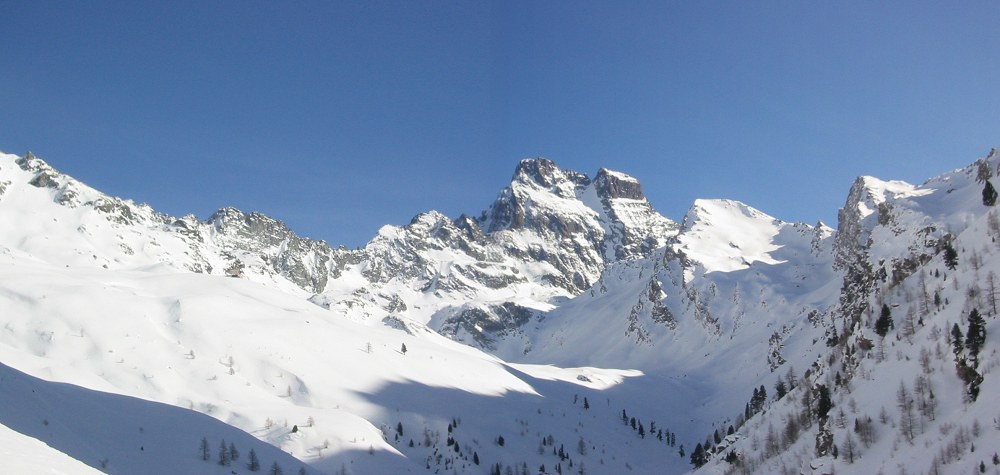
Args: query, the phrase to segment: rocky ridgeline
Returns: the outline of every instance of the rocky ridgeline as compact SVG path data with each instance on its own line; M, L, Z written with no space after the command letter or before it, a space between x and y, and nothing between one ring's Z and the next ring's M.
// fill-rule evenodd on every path
M581 173L561 169L547 159L523 160L518 166L510 183L478 218L463 215L454 220L433 211L419 214L406 226L386 226L365 246L359 249L333 248L321 241L300 237L277 220L264 215L224 207L205 220L190 216L178 218L158 213L146 205L105 195L62 173L30 153L15 161L30 185L50 191L53 202L67 207L92 209L121 243L113 249L85 249L106 266L124 267L163 264L187 271L252 278L278 284L284 281L314 296L314 303L371 318L397 314L424 324L445 314L452 316L435 322L435 326L454 336L460 328L474 331L485 345L493 334L513 330L528 320L533 308L547 305L552 298L573 296L592 286L610 261L647 256L678 230L678 225L656 212L645 198L637 179L601 168L593 180ZM152 248L151 262L141 262L135 247ZM411 302L417 294L433 303L418 311ZM81 228L93 233L95 225L82 218Z
M351 250L298 236L281 222L261 214L223 208L204 221L192 216L177 218L155 212L149 207L103 194L59 172L30 153L15 160L25 184L48 191L54 204L77 209L91 208L104 224L83 220L77 225L84 241L77 254L93 254L92 264L125 267L167 265L182 270L255 279L308 295L314 303L351 317L380 321L389 318L427 326L446 335L491 350L509 339L526 352L540 336L524 328L539 322L568 299L587 292L605 293L611 280L628 280L621 310L609 312L609 327L631 344L650 343L695 321L699 331L714 339L750 324L745 307L768 292L767 311L792 320L808 314L835 332L832 314L858 322L879 282L903 279L938 253L967 219L921 209L914 200L934 190L966 189L975 182L978 164L935 179L920 187L861 176L850 189L835 232L822 225L784 223L743 204L725 200L699 200L685 218L684 227L662 216L648 203L638 180L622 173L600 168L594 179L541 158L520 161L509 184L478 217L463 215L454 220L434 211L419 214L405 226L385 226L365 247ZM120 242L114 248L92 248L88 236L104 225ZM824 285L824 279L842 279L839 295L800 297ZM620 267L612 264L644 260L649 264ZM981 161L995 169L995 153ZM649 270L633 275L631 269L645 266ZM800 281L786 289L790 277Z

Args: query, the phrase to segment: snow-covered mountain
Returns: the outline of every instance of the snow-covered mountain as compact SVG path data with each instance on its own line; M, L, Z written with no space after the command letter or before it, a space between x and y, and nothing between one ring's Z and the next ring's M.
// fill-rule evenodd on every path
M542 159L523 160L498 198L481 213L452 219L433 211L417 215L407 226L386 226L363 248L348 250L298 236L272 217L225 208L206 219L166 216L144 205L102 194L32 156L0 155L0 361L8 366L0 379L5 398L24 399L29 388L38 403L0 406L3 440L32 452L32 458L72 473L95 469L121 473L249 471L246 460L220 467L217 437L257 451L267 470L272 459L287 470L348 473L679 473L689 470L695 448L704 471L757 473L842 472L963 473L989 465L1000 441L993 419L999 391L990 371L996 366L995 286L1000 219L989 198L1000 155L994 151L986 158L918 185L861 177L851 186L835 230L823 224L787 223L735 200L696 200L680 224L662 216L647 202L637 179L603 168L592 178ZM894 398L901 380L923 412L932 389L938 410L902 434ZM972 308L986 316L982 352L952 351L949 336L955 322L965 333ZM107 421L121 431L98 439L100 417L74 417L98 405L129 406ZM134 424L157 436L137 454L127 433ZM842 455L856 418L866 435L847 460ZM894 319L884 338L874 332L884 304ZM200 460L201 438L211 440L212 461ZM829 401L837 418L814 410Z

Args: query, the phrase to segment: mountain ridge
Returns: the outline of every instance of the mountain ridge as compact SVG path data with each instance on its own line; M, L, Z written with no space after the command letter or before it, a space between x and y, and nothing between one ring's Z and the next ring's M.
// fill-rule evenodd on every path
M107 196L64 175L36 157L0 156L0 221L19 224L0 233L0 297L12 318L0 334L0 356L26 372L191 408L214 416L299 455L320 471L427 470L486 473L472 456L510 467L581 463L597 473L662 469L683 473L695 443L708 453L708 472L850 469L877 471L913 452L905 442L880 437L862 466L831 457L829 440L843 447L847 431L811 415L804 432L817 443L794 442L762 451L760 441L799 404L783 398L751 399L750 393L793 379L810 383L794 388L799 401L826 386L835 408L849 407L853 390L865 395L856 414L876 416L878 385L865 374L892 375L895 368L923 358L916 336L948 345L946 329L976 308L988 313L985 348L997 348L991 279L1000 266L993 256L1000 220L982 191L1000 165L995 149L984 159L915 185L860 176L850 188L835 231L823 224L786 223L737 200L696 200L681 224L659 215L644 198L641 183L625 174L601 168L593 179L542 158L521 161L510 183L478 218L423 212L403 226L386 226L363 248L350 250L299 237L274 218L224 207L207 219L163 216L147 206ZM936 371L927 374L951 421L969 386L954 373L939 343ZM995 399L994 352L962 374L980 374L983 399L963 403L980 418ZM263 414L280 414L302 422L311 411L321 426L294 437L279 428L264 429ZM895 313L894 341L873 334L874 317L884 302ZM570 458L556 457L545 432L563 444L586 446ZM397 423L425 430L413 446L392 428ZM463 445L439 441L445 426L463 426ZM734 426L732 439L701 442L700 435ZM639 436L655 419L668 441ZM627 410L641 419L632 427L617 420ZM195 380L213 381L207 392L188 385ZM945 258L949 248L956 253L957 271ZM152 357L141 350L148 347L170 356ZM514 453L496 442L501 431ZM669 443L677 435L688 454ZM239 324L238 339L223 328ZM928 446L950 442L925 436ZM979 446L1000 440L987 433ZM445 447L457 455L437 457Z

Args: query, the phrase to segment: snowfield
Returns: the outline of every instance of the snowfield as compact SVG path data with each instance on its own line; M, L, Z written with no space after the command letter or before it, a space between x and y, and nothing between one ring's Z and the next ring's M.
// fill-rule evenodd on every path
M1000 397L997 304L1000 294L1000 218L985 185L1000 171L1000 153L916 185L861 176L851 187L837 227L784 222L742 203L725 199L696 200L680 225L652 210L634 177L602 168L593 179L543 159L522 160L510 184L478 218L422 213L406 226L385 226L363 249L349 250L298 237L273 218L226 208L205 219L165 216L144 205L104 195L32 156L0 155L0 440L8 473L251 473L249 451L258 456L260 472L348 474L391 473L522 474L733 473L1000 473ZM978 353L965 340L973 308L984 316L985 338ZM884 307L892 317L884 336L875 332ZM962 347L951 336L957 323Z

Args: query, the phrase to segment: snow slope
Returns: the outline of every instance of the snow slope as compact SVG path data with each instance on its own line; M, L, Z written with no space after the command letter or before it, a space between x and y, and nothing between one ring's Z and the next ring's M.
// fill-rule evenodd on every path
M4 402L0 414L4 437L11 445L4 444L6 450L21 449L26 451L5 458L5 473L74 473L221 473L251 473L246 465L252 449L264 469L276 464L291 473L307 467L283 451L231 426L199 413L174 406L154 403L120 395L89 390L70 384L47 382L0 364L0 393ZM224 466L218 463L219 446L224 442L234 445L242 457ZM207 461L196 455L203 437L210 442L211 459Z
M844 293L868 289L861 295L843 300L827 352L810 365L809 371L784 398L768 400L765 408L714 450L716 455L698 473L999 473L996 455L1000 447L1000 428L997 424L1000 384L996 377L1000 331L996 308L996 276L1000 269L997 240L1000 236L1000 217L996 208L984 204L983 189L1000 165L1000 156L995 152L972 165L932 179L918 186L863 177L856 182L841 215L841 254L861 257L853 262L841 259L846 268ZM955 348L951 328L967 333L969 315L974 309L984 315L986 340L978 358L967 348ZM832 409L826 419L816 415L817 392L821 386L830 389ZM975 398L958 370L965 364L983 378ZM884 305L894 323L883 339L873 329ZM950 246L957 251L954 267L947 262L945 249ZM860 301L860 320L851 320ZM733 461L724 460L731 452Z
M594 179L542 159L523 161L496 201L478 218L422 213L406 226L386 226L364 249L338 249L296 236L271 217L224 208L207 219L166 217L143 205L103 195L31 157L0 156L0 238L0 360L9 367L3 389L20 402L3 412L4 438L67 470L90 470L107 458L107 470L149 473L211 469L196 453L200 437L230 439L248 447L265 441L258 453L321 473L571 473L684 473L694 445L718 447L704 470L715 472L841 471L925 471L936 462L947 473L973 457L951 455L955 435L981 418L979 434L956 442L967 455L973 438L978 448L998 446L987 420L995 404L996 324L990 314L980 400L965 402L946 335L973 307L986 310L1000 228L1000 215L982 202L982 170L998 170L1000 158L996 155L918 186L863 177L852 186L835 231L820 224L785 223L739 201L697 199L680 226L654 212L634 178L602 168ZM782 427L819 383L833 389L834 408L850 408L850 417L878 416L902 381L913 392L921 372L939 399L938 419L923 421L920 438L899 439L898 420L887 420L860 460L848 463L816 451L816 434L831 434L840 446L850 428L805 420L796 440L778 450L766 444L771 427ZM883 345L871 332L881 304L891 307L897 323ZM152 464L144 443L136 456L131 426L138 420L163 451ZM109 406L129 406L107 437L95 418ZM793 374L792 396L774 400L775 386ZM947 245L956 247L961 264L954 271L943 264ZM767 387L766 405L748 412L752 393ZM902 316L920 314L923 324L903 326ZM724 443L713 443L712 432L735 431ZM921 349L933 355L932 371L924 370ZM722 459L730 453L744 461L736 466Z

